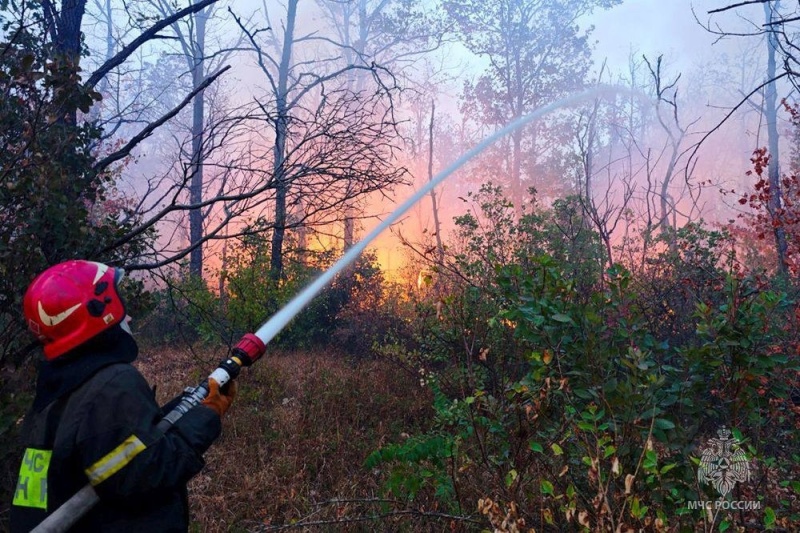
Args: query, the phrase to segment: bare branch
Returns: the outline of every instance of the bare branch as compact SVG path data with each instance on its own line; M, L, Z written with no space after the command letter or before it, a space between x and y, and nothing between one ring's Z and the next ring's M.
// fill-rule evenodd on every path
M787 71L771 79L764 82L742 98L724 117L695 144L689 157L689 161L692 161L695 157L701 145L715 132L740 108L755 94L771 83L790 75L795 75L792 71ZM687 149L685 153L689 151L688 147Z
M231 67L227 66L208 78L200 85L191 92L180 104L157 120L151 123L135 136L121 149L111 154L100 161L94 166L95 171L99 172L106 168L111 164L129 155L133 148L153 133L153 131L178 114L195 96L206 88Z
M786 19L782 19L765 23L764 26L768 26L781 25L800 20L800 16L796 16L798 17L794 17Z
M742 2L734 4L729 5L722 8L711 10L706 13L711 14L719 13L747 5L760 4L766 3L771 0L747 0Z
M171 25L182 18L190 14L195 13L218 1L216 0L202 0L199 2L191 5L158 22L143 33L114 56L97 69L90 77L84 85L87 87L93 87L112 70L121 64L142 45L156 37L159 31Z

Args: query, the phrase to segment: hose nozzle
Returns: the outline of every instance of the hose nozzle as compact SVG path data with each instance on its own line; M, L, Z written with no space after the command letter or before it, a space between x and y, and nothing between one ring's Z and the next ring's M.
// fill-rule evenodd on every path
M263 356L266 350L266 345L258 336L252 333L249 333L244 336L231 351L231 355L241 360L241 365L245 367L249 367L255 362Z

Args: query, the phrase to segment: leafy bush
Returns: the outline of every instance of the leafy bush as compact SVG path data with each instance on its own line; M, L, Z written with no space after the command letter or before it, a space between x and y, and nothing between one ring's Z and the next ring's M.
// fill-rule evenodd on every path
M75 66L54 57L52 47L43 37L46 29L40 3L25 3L23 20L15 20L16 9L2 9L0 16L3 36L0 51L0 136L3 148L0 152L0 317L0 362L21 363L32 347L21 313L21 302L24 291L35 275L52 265L71 258L91 259L111 263L123 263L125 258L142 252L154 234L148 231L120 245L120 238L137 225L139 218L115 187L118 172L94 167L107 148L101 141L101 133L93 124L69 119L79 111L86 112L100 98L100 94L80 86Z
M695 306L699 301L715 305L721 304L724 298L724 284L728 273L737 274L739 265L734 239L727 230L710 230L701 223L689 223L676 230L668 229L655 235L647 232L642 236L642 247L639 259L633 261L628 254L620 254L629 258L622 263L632 272L631 287L638 295L637 300L641 306L649 329L657 337L670 339L673 344L691 342L695 335Z
M510 206L489 188L489 199L480 207L486 218L505 226L485 225L472 213L460 218L454 262L436 266L439 277L436 301L419 303L427 311L415 324L418 343L413 347L394 346L384 352L417 365L434 395L433 429L428 433L375 451L366 464L385 464L392 470L385 489L397 497L432 497L452 511L479 509L493 523L500 517L540 529L623 530L627 528L661 530L752 523L774 525L775 516L794 520L791 502L798 497L794 468L796 453L783 444L799 437L797 413L792 411L791 393L798 376L795 303L787 294L766 289L723 267L733 263L725 235L693 225L678 231L649 263L637 276L617 264L602 275L600 249L587 228L565 240L564 203L516 223L504 217ZM754 482L739 485L736 500L759 500L767 511L707 512L688 508L687 502L717 499L712 487L697 482L698 446L721 426L732 428L754 460ZM660 318L652 306L654 297L672 313ZM575 260L589 251L588 265L576 267ZM687 287L677 296L665 288ZM570 219L580 213L567 210Z
M314 252L296 249L285 253L285 263L282 275L277 281L270 274L268 232L249 236L242 240L231 261L220 275L224 277L224 290L222 294L215 293L203 279L186 275L169 280L168 287L156 294L156 310L144 321L143 334L152 344L168 343L180 340L213 344L221 339L229 344L235 343L245 332L253 332L333 263L333 252ZM367 355L376 337L390 329L390 311L386 306L385 283L374 254L366 253L327 287L272 341L273 345L293 349L324 345L337 341L352 355Z

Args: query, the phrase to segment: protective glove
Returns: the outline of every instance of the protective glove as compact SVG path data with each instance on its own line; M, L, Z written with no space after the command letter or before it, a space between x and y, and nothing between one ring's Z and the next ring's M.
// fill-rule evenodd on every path
M209 394L201 403L213 410L221 417L225 414L230 407L236 395L236 381L230 381L224 394L221 390L218 382L212 378L209 378Z

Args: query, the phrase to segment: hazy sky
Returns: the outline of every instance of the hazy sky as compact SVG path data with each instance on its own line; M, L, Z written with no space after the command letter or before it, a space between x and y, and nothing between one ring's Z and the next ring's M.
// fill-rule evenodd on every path
M695 20L691 10L693 4L699 19L705 22L707 18L705 14L709 9L724 6L724 0L625 0L621 5L599 12L591 18L595 27L594 38L598 40L596 56L599 62L607 56L609 66L616 71L625 68L631 48L640 56L643 52L652 57L664 54L668 63L680 67L687 67L714 53L714 37L704 30Z

